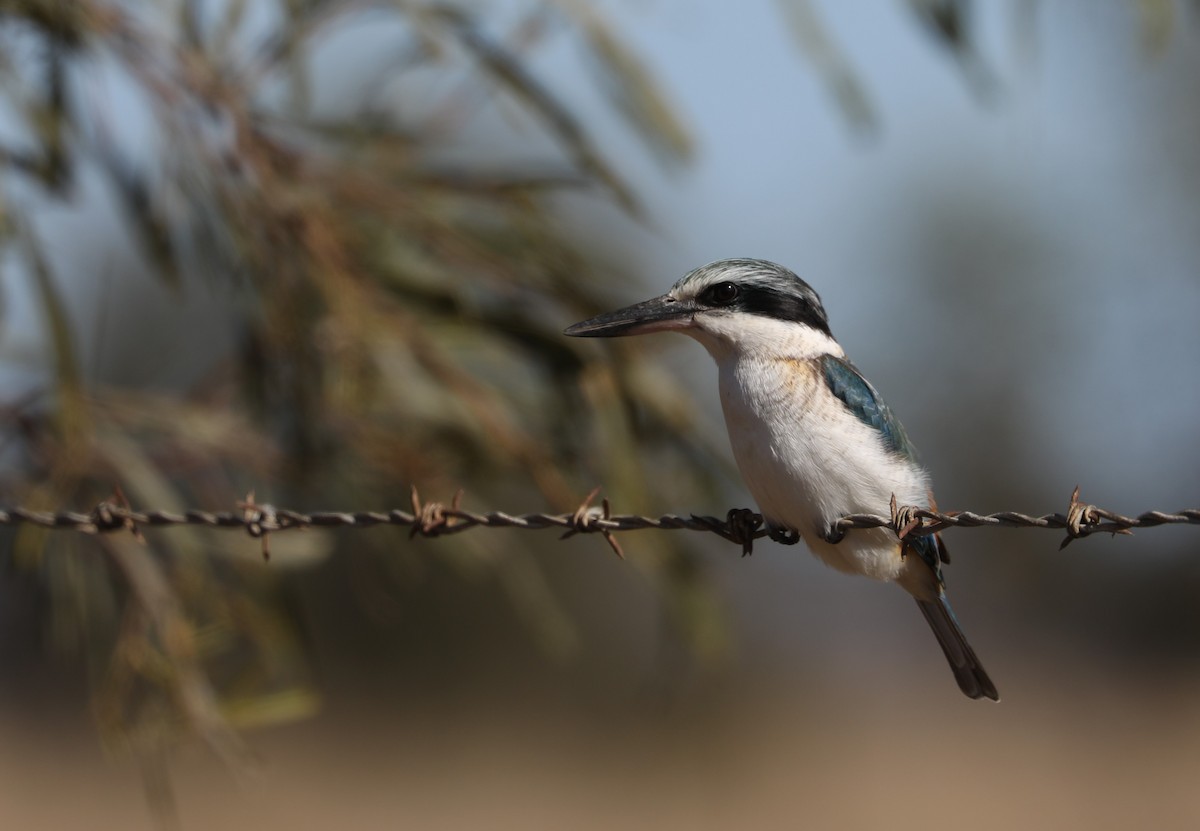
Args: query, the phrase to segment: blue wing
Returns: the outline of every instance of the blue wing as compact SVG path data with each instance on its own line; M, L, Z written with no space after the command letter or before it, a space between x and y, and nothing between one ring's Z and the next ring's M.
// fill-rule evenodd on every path
M916 553L932 570L940 586L942 582L941 563L949 563L949 556L939 534L933 534L906 538L902 543L907 551Z
M858 420L878 431L887 449L907 460L916 461L915 451L902 426L890 409L871 385L852 364L844 359L825 354L820 360L825 381L830 390ZM906 547L927 563L940 580L940 562L950 562L944 546L937 534L911 538L905 541Z
M916 461L915 451L901 425L887 405L870 384L853 365L844 359L826 354L820 359L826 384L831 391L847 408L861 422L878 430L887 449L906 459Z

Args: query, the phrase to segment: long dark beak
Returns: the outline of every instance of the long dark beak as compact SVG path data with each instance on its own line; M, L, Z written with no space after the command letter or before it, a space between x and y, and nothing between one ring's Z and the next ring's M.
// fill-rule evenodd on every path
M692 319L696 309L692 303L677 300L669 295L664 295L643 302L597 316L570 326L564 330L564 335L576 337L612 337L643 334L660 331L684 329L692 325Z

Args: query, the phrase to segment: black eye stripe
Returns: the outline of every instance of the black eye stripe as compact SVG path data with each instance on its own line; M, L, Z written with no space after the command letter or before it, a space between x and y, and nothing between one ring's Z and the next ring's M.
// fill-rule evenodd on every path
M725 281L706 288L697 298L705 307L735 310L774 319L805 324L827 334L831 334L826 316L818 298L755 284L737 284L730 281Z
M828 320L819 300L814 295L810 297L759 286L744 288L736 305L739 310L770 318L804 324L831 336Z

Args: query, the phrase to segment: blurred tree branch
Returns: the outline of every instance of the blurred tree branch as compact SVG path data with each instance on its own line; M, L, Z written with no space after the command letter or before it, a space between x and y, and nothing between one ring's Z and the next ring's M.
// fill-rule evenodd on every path
M20 121L0 153L6 198L0 228L9 272L25 282L42 312L46 356L40 388L5 409L9 465L0 493L34 507L96 497L118 483L134 498L183 505L252 480L301 505L339 495L388 505L409 481L465 481L484 496L527 494L564 509L577 501L584 459L608 457L634 504L681 472L695 493L715 488L709 457L670 380L654 376L624 347L604 360L559 338L560 322L600 310L603 277L563 236L547 194L562 188L591 189L636 212L634 193L591 141L587 128L535 71L530 53L547 34L522 23L513 31L474 10L437 3L347 2L286 3L274 19L243 2L153 4L11 1L0 4L0 95ZM152 544L149 561L119 540L53 541L39 528L22 528L11 538L14 562L38 571L50 590L58 646L83 651L92 670L97 715L109 744L156 756L179 735L199 734L227 759L241 756L234 725L304 716L317 702L294 612L281 602L279 575L239 556L204 528ZM141 344L140 358L175 350L199 356L201 381L166 394L108 385L87 370L105 347L79 340L103 303L96 257L83 261L98 272L57 273L55 255L72 241L58 238L44 206L100 211L83 183L101 181L143 268L184 303L198 292L225 292L233 337L178 332L178 342ZM563 27L582 26L629 103L621 111L656 153L685 158L687 136L641 66L592 12L554 11ZM578 647L571 620L537 561L499 556L484 561L539 643L560 656ZM478 161L447 165L442 151L464 137L496 131L487 114L496 100L520 114L519 130L550 138L537 164L524 170ZM716 606L706 586L671 561L694 556L672 545L668 555L638 567L672 609L683 641L710 642ZM349 47L367 17L392 32L386 52L405 57L340 100L322 103L321 50L340 48L339 74L369 65L376 55ZM453 77L480 90L479 97L449 99L454 120L426 119L409 103L424 82L408 78ZM391 544L378 540L352 546L378 576L367 583L400 594L412 590L382 557ZM341 542L312 534L300 545L319 563ZM588 388L609 390L604 422L589 419ZM122 277L116 296L131 300L142 294L136 274ZM137 329L138 313L119 308L118 327ZM636 450L656 446L654 463Z

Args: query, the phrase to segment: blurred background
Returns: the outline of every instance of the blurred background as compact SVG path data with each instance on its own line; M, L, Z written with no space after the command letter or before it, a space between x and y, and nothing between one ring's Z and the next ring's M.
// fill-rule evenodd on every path
M729 456L709 358L686 338L569 342L564 325L662 291L687 270L715 258L753 255L786 263L820 291L838 338L907 424L948 510L1062 512L1076 483L1084 500L1127 513L1200 506L1200 105L1200 5L1189 0L865 0L388 2L345 0L13 0L0 5L1 504L85 511L118 492L137 508L232 510L244 496L304 511L407 508L411 491L478 510L570 511L598 484L618 513L713 513L751 504ZM1063 828L1189 827L1200 821L1200 564L1197 533L1184 526L1078 541L1062 552L1054 532L951 530L949 584L959 617L1004 697L997 707L961 697L925 624L901 591L829 572L802 550L762 542L750 559L712 535L645 531L622 535L623 562L597 537L482 530L429 541L396 529L275 534L269 563L244 535L185 528L106 536L5 528L0 558L0 822L20 828L626 827Z

